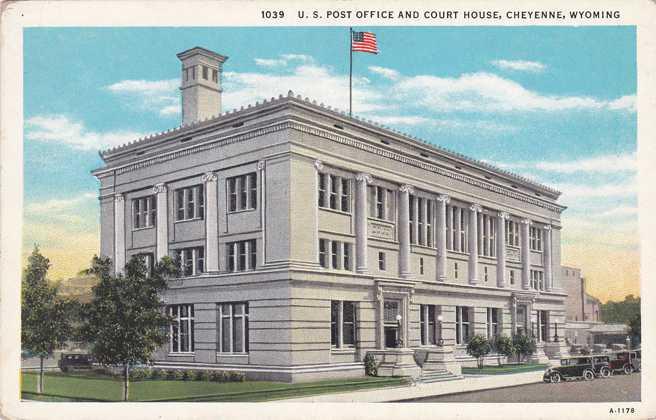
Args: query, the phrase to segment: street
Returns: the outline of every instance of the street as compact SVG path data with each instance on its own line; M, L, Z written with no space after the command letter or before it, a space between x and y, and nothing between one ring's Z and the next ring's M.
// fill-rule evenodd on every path
M472 402L483 403L488 402L495 403L506 402L510 403L515 402L611 402L640 401L640 383L641 375L638 373L630 375L617 374L607 379L596 379L592 381L574 381L556 384L540 383L488 390L405 400L401 402Z

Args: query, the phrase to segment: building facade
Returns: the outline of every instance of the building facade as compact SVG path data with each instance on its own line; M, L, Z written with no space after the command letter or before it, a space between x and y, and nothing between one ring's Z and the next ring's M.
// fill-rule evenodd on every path
M572 321L588 321L601 322L600 300L587 293L586 284L586 279L582 276L580 268L567 266L563 266L562 269L563 288L567 294L566 309L567 320Z
M555 340L557 324L564 324L566 315L560 263L561 207L557 202L559 191L364 120L358 119L290 93L219 115L221 67L228 58L198 47L181 53L183 126L100 153L106 165L93 172L100 182L101 254L112 258L117 273L136 254L152 262L166 255L179 256L183 275L172 280L164 298L173 320L170 343L155 355L161 366L217 368L244 371L249 377L289 381L364 375L363 360L367 352L377 357L380 374L420 375L422 368L443 368L457 375L461 365L474 362L464 351L470 336L522 333L532 335L538 340L538 358L563 353L563 343Z

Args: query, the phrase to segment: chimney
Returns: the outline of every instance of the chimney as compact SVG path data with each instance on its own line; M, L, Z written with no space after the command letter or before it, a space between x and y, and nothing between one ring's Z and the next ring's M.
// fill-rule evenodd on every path
M188 124L221 114L221 76L223 63L229 58L200 47L195 47L177 54L182 64L181 84L180 88L182 97L182 124Z

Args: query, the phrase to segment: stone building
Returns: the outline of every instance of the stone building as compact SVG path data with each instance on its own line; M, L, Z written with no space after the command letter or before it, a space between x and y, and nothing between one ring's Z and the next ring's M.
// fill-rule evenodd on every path
M155 356L161 366L215 368L244 371L250 377L289 381L364 375L363 360L368 352L378 358L380 374L421 375L421 370L444 369L458 376L461 364L473 362L464 349L471 335L532 334L538 341L538 358L562 353L564 344L553 340L556 325L565 323L565 299L560 266L561 206L557 190L425 142L290 93L220 114L221 70L228 57L197 47L177 55L182 62L182 126L100 153L105 165L92 173L100 180L101 254L111 257L119 273L128 258L142 254L149 262L167 255L179 255L183 276L172 280L164 299L174 320L169 344Z

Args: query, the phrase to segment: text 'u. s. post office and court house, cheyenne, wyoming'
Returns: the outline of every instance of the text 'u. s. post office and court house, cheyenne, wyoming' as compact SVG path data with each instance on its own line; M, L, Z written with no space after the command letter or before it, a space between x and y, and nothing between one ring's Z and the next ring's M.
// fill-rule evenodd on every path
M181 277L172 280L163 298L174 321L170 329L170 342L154 356L157 366L237 369L252 378L291 381L364 375L364 357L369 352L379 361L379 375L420 375L423 369L442 370L457 377L461 367L475 362L464 350L470 336L523 333L534 336L539 346L534 359L556 358L566 352L565 342L558 339L558 327L565 327L565 294L561 286L561 235L559 191L376 124L347 115L292 92L221 114L221 71L228 57L197 47L178 54L181 63L182 126L100 153L106 165L92 172L100 182L101 254L111 258L118 273L131 257L142 254L149 264L167 255L181 259Z

